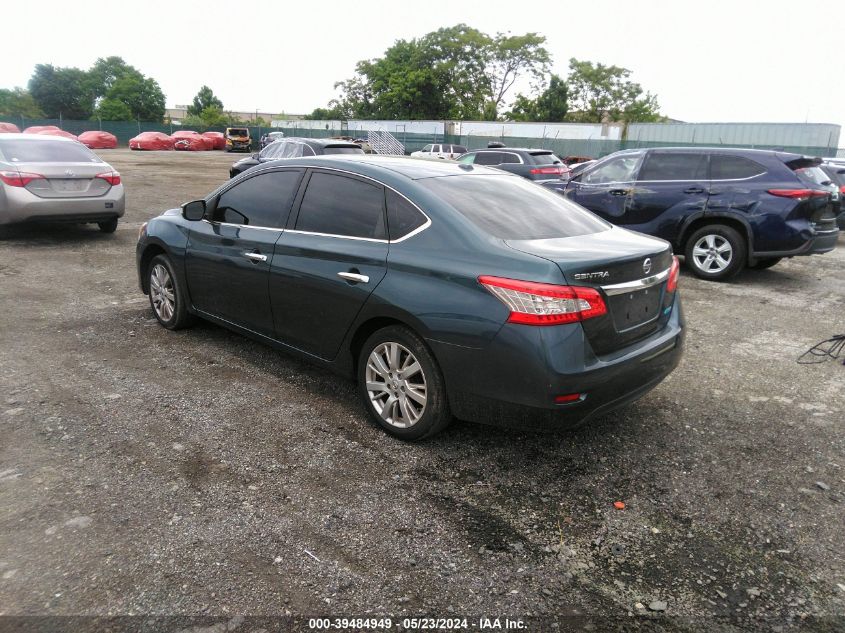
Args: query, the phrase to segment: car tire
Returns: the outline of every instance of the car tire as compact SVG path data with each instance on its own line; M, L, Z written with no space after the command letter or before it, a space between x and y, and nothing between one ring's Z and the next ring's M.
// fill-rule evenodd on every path
M757 259L755 263L748 267L755 270L761 270L770 268L774 266L780 262L783 259L779 257L771 257L769 258L763 258Z
M177 330L191 325L195 319L187 310L187 295L174 271L172 263L166 255L159 254L150 261L146 271L150 304L156 318L163 327L172 330Z
M372 334L363 345L358 360L358 388L365 407L373 420L391 435L406 441L416 441L430 437L444 429L452 420L444 379L435 358L423 340L411 330L403 326L388 326Z
M99 228L101 232L109 234L115 232L118 225L118 218L115 217L109 220L97 223Z
M696 276L703 279L715 281L724 281L733 277L746 267L747 247L745 239L735 229L719 223L702 227L693 232L686 241L685 250L685 260L687 265Z

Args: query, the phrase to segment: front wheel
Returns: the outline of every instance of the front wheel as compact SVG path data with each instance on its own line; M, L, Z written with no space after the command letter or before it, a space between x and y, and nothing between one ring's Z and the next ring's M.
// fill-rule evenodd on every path
M391 435L407 441L413 441L432 436L446 427L452 419L443 377L435 359L421 338L404 326L389 326L376 332L368 338L361 350L358 362L358 375L359 391L365 406L372 419Z
M703 279L718 281L724 281L736 275L745 267L747 248L744 238L734 229L725 225L709 225L698 229L686 240L685 255L686 263L695 275Z
M163 327L172 330L176 330L190 325L194 317L188 313L186 294L175 274L172 263L166 255L160 254L153 258L148 267L148 283L150 303L156 318Z

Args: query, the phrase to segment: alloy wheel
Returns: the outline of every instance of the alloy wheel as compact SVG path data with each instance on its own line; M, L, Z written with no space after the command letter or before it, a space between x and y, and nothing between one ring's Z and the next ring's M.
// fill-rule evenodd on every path
M385 422L398 428L409 428L418 422L425 412L427 401L427 387L426 378L418 359L404 346L395 342L385 342L375 347L368 357L365 375L367 393L372 406Z
M161 264L156 264L151 271L150 280L150 296L153 307L158 317L164 322L170 321L174 315L176 302L173 281L169 272L165 266Z
M709 234L701 237L694 245L692 253L695 264L699 269L707 273L718 273L724 271L731 263L733 255L733 249L730 243L725 237L715 234Z

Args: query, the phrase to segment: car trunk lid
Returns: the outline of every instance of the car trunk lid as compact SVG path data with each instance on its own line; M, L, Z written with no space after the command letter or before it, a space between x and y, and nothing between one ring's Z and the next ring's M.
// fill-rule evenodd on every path
M32 180L26 185L26 189L35 195L44 198L62 198L95 197L102 196L110 190L111 185L106 179L96 177L104 173L109 174L113 171L106 163L76 162L72 163L51 164L47 163L16 163L15 167L21 172L38 174L44 177Z

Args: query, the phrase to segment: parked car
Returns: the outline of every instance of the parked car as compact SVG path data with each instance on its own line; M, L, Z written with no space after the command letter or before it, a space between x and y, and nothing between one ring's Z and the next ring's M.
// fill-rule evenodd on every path
M278 131L273 132L269 132L261 137L261 149L272 143L285 137L284 132Z
M449 144L430 144L425 146L421 150L410 153L410 156L417 157L447 159L455 159L466 152L467 148L461 145Z
M421 439L443 429L454 416L480 422L561 428L584 422L638 399L671 372L682 354L683 322L677 288L679 267L668 242L613 226L555 193L495 169L395 156L310 157L269 163L236 177L206 197L165 212L142 227L135 256L141 285L160 324L169 330L184 327L198 316L357 379L359 393L369 414L385 430L405 440Z
M7 133L0 136L0 224L46 221L56 221L82 223L97 223L102 232L111 233L116 230L119 218L124 214L125 196L120 174L81 143L58 136Z
M285 158L294 158L306 156L341 154L363 154L364 152L360 146L352 142L332 139L313 139L288 137L270 144L260 152L244 158L234 163L230 169L230 179L252 167L270 161Z
M129 149L139 151L166 151L173 150L175 141L172 137L161 132L149 131L145 131L134 137L129 140Z
M620 151L601 159L570 180L565 192L569 198L617 225L662 238L672 243L675 252L684 254L688 267L700 278L725 281L746 267L769 268L785 257L825 253L835 248L838 232L830 190L814 181L805 170L817 167L822 159L776 151L723 148L658 148Z
M825 161L820 167L838 190L839 196L839 207L837 215L837 224L840 229L845 231L845 164L838 164Z
M224 133L225 139L225 148L227 152L236 151L249 152L251 149L251 140L249 128L245 127L227 127Z
M457 158L459 163L490 166L510 172L536 182L553 190L563 193L569 177L570 168L557 156L549 150L504 147L476 149Z
M573 178L577 175L596 162L596 160L590 160L570 165L569 170L569 179Z
M109 132L101 131L85 131L80 134L77 140L90 149L116 149L118 144L117 137Z

